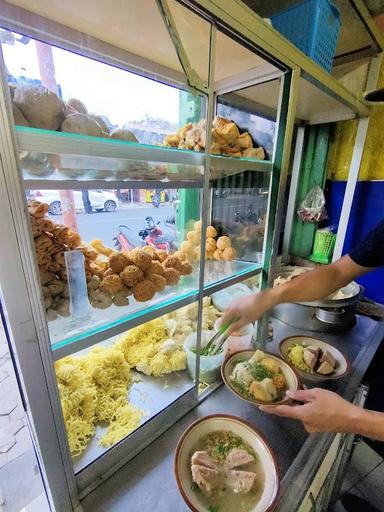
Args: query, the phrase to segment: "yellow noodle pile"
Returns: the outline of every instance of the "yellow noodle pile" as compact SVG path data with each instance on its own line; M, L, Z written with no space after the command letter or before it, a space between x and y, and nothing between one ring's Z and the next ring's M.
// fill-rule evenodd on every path
M159 376L185 369L186 367L186 355L183 349L168 339L169 337L167 327L165 323L162 319L157 319L130 330L117 341L116 346L120 348L130 368L135 368L139 371L147 375Z
M143 412L127 402L127 395L130 383L130 370L120 350L114 346L110 348L96 348L84 357L68 357L56 362L55 366L67 435L72 456L78 456L84 451L89 441L95 435L95 425L99 422L106 422L110 423L107 433L100 441L100 446L109 447L136 429L140 424Z
M95 433L95 413L97 401L97 391L90 378L82 369L81 362L79 358L68 357L59 361L55 364L57 379L64 419L67 431L69 445L72 456L77 456L84 450L88 442Z

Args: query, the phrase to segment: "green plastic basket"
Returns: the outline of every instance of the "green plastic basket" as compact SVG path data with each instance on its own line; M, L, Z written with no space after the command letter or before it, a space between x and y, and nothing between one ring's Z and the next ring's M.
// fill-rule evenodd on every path
M313 253L310 257L310 260L318 263L327 264L331 262L336 239L336 235L329 231L325 229L321 230L317 230L315 236L313 249Z

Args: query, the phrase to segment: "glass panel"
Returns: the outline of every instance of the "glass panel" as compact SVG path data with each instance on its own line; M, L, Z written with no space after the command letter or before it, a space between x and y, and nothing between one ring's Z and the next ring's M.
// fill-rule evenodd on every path
M207 21L193 13L191 10L186 8L175 0L167 0L170 9L173 17L180 37L181 43L185 51L191 66L203 82L203 85L208 86L209 60L210 34L210 25Z
M155 311L160 307L197 293L199 269L197 256L188 263L186 254L179 252L171 256L180 246L179 217L185 222L192 221L187 206L179 199L185 197L181 190L153 188L149 190L139 189L101 190L28 190L30 216L35 244L37 262L39 266L52 345L56 349L75 342L131 319ZM78 265L72 265L68 258L80 252L85 257ZM200 190L195 190L195 209L200 210Z
M189 373L194 373L196 355L193 350L183 351L186 341L192 349L197 327L197 302L164 316L99 343L97 347L80 351L73 355L56 361L55 366L73 461L76 473L82 469L163 410L195 386Z
M218 120L232 126L231 130L238 133L243 145L242 151L246 151L245 146L254 152L258 151L263 160L243 157L228 159L223 156L212 159L210 172L212 193L211 208L208 219L207 242L207 255L205 279L205 286L219 283L230 278L242 276L260 267L263 259L263 251L264 235L268 205L272 165L271 161L274 149L275 121L278 97L274 109L270 108L267 117L265 108L260 110L257 98L263 94L267 84L259 84L251 87L219 96L217 107ZM261 87L262 93L257 92Z
M152 145L166 145L172 147L178 147L172 138L183 124L180 118L180 108L185 94L174 87L138 75L32 39L10 31L2 31L3 36L1 39L8 80L10 85L15 123L17 125L96 137L101 137ZM196 104L200 104L204 101L201 96L196 96ZM184 85L186 79L181 74L179 82Z

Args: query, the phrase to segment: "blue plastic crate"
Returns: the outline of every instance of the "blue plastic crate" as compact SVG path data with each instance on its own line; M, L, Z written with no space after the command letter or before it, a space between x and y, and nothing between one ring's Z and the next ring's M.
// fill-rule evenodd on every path
M308 56L329 72L331 71L340 28L340 15L338 9L328 0L307 0L291 7L273 16L271 19L273 27L281 33Z

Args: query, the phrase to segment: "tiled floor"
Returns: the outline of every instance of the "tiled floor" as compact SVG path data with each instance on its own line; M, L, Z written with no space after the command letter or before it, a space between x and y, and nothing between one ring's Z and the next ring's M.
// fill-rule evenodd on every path
M354 494L365 500L380 511L384 512L384 459L377 454L370 446L361 440L355 447L342 487L342 493L349 492ZM345 512L345 508L338 502L333 512ZM364 509L360 512L366 512Z
M47 509L41 504L45 501L44 491L32 443L24 409L23 409L12 362L0 321L0 396L7 398L0 400L0 512L28 512L33 504L38 499L43 500L38 502L39 508L30 509L41 512ZM23 492L19 492L22 487Z

